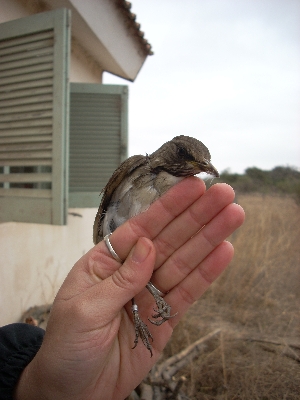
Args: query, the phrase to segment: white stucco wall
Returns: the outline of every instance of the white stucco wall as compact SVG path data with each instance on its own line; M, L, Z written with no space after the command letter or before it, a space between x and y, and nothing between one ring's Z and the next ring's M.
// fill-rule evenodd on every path
M83 64L76 56L72 54L71 56L70 77L70 81L72 82L85 83L102 83L102 72L104 71L99 72L95 69L87 70L86 65Z
M70 82L87 83L102 83L102 79L103 71L101 68L90 55L86 53L86 52L73 36L71 44L71 50L70 73Z
M1 9L0 10L0 23L2 23L13 20L17 19L30 15L30 13L19 3L15 1L11 0L1 0L0 5Z
M97 209L70 209L69 212L75 212L83 217L68 215L68 224L64 226L57 226L33 224L10 222L0 224L0 326L18 321L24 311L33 306L52 302L65 277L75 262L93 246L92 237L92 228Z

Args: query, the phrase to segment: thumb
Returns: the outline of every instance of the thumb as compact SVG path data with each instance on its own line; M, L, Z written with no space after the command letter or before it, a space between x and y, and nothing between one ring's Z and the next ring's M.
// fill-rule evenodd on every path
M152 241L144 237L138 239L137 244L133 247L125 261L118 270L115 271L112 275L101 283L106 285L105 290L113 302L110 302L110 310L117 312L130 300L144 288L150 279L153 272L155 261L156 252Z

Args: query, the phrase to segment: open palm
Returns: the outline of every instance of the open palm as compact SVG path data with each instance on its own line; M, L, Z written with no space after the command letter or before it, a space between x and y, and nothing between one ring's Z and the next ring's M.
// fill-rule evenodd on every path
M58 293L54 302L44 341L38 353L22 374L17 391L17 399L95 399L124 399L143 379L157 360L170 337L175 326L190 306L196 301L227 266L233 255L233 247L225 240L244 220L243 210L233 202L234 193L230 186L223 184L214 185L207 192L202 181L193 177L184 180L171 189L145 212L126 222L111 235L110 240L116 252L125 262L121 265L112 258L104 242L100 242L79 260L73 267ZM154 300L144 288L150 278L154 285L167 294L165 299L177 315L158 327L146 321L153 313ZM135 297L141 318L146 322L153 337L153 358L141 342L132 350L135 335L130 302L131 297Z

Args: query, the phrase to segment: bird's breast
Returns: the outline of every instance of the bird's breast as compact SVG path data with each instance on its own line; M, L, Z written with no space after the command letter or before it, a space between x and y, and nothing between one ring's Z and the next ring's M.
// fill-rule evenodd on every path
M170 188L184 178L182 177L176 177L164 171L162 171L156 174L151 172L143 173L137 171L122 181L115 190L106 211L103 221L103 236L113 232L116 228L122 224L128 219L148 209L150 205Z

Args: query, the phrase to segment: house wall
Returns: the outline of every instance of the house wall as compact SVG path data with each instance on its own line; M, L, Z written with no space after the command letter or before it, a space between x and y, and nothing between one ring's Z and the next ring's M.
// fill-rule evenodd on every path
M68 222L67 226L57 226L19 223L11 222L0 224L0 326L18 321L24 311L33 306L52 302L58 289L69 271L77 260L92 247L92 230L96 209L69 209ZM70 77L72 82L82 82L101 83L102 71L98 64L86 54L76 41L72 39L72 49ZM32 13L22 3L11 0L0 0L0 23L27 16ZM73 212L82 217L69 214Z
M97 209L69 209L68 224L64 226L41 225L35 224L11 222L0 224L0 322L0 326L18 321L22 313L32 306L51 303L63 281L75 262L93 246L92 237L92 228ZM73 212L82 217L69 214Z
M89 83L102 83L102 79L103 71L99 65L82 47L74 37L72 37L71 46L71 51L70 74L70 82Z

